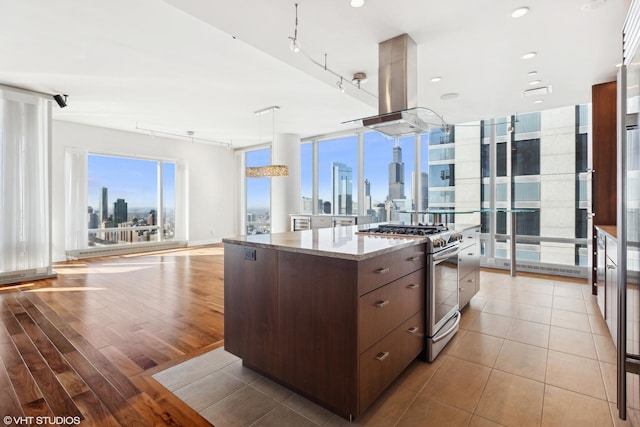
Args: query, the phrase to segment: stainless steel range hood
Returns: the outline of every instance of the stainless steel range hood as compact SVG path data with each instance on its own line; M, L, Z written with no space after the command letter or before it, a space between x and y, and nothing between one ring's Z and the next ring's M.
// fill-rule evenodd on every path
M426 108L417 107L417 48L415 43L406 33L392 39L379 43L378 97L379 101L379 115L350 121L343 123L359 123L363 126L368 127L391 137L395 137L426 132L433 127L444 127L446 123L434 112Z

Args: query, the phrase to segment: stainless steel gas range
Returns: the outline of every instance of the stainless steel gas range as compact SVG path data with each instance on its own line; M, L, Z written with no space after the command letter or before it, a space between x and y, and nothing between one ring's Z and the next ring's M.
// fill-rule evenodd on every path
M402 225L388 224L362 231L362 233L384 236L418 237L426 239L427 271L426 270L425 299L426 315L425 354L428 361L432 362L458 330L461 315L459 311L458 276L458 257L460 250L460 242L463 237L462 233L454 231L443 225Z

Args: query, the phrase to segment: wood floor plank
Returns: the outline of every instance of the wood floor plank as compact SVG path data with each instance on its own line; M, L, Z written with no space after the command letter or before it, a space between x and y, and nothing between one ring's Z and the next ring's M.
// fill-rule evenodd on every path
M223 305L223 246L219 245L57 263L54 267L59 274L56 278L0 288L0 412L12 416L63 416L72 413L80 414L84 426L210 425L205 419L151 377L155 373L222 346L224 326Z

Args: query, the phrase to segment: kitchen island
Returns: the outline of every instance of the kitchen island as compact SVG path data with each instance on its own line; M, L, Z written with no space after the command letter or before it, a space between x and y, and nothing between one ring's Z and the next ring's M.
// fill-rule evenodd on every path
M243 364L280 383L348 419L361 415L391 383L424 349L425 296L425 241L420 238L384 237L357 233L358 226L351 226L273 234L245 236L223 239L225 246L224 287L225 309L225 349L243 359Z

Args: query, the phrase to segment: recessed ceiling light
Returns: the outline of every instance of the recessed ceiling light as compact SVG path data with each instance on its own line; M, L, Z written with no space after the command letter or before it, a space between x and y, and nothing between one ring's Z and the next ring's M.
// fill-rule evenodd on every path
M543 101L545 100L539 99L532 102L535 104L539 104L545 102Z
M581 10L586 12L600 7L604 5L606 2L606 0L589 0L581 6Z
M459 94L457 93L447 93L440 96L441 101L442 100L450 100L455 99L459 97Z
M440 77L434 77L430 80L435 83L435 82L439 82L443 79Z
M538 72L536 71L531 71L527 73L528 76L532 76L537 75Z
M521 7L519 8L514 10L511 15L513 18L517 18L521 17L525 15L529 12L529 8L527 7Z
M529 85L536 85L542 82L540 81L542 80L533 80L529 82Z
M535 52L529 52L524 54L520 57L523 59L530 59L536 56L538 54Z
M350 5L355 8L358 8L363 6L365 2L365 0L350 0Z

